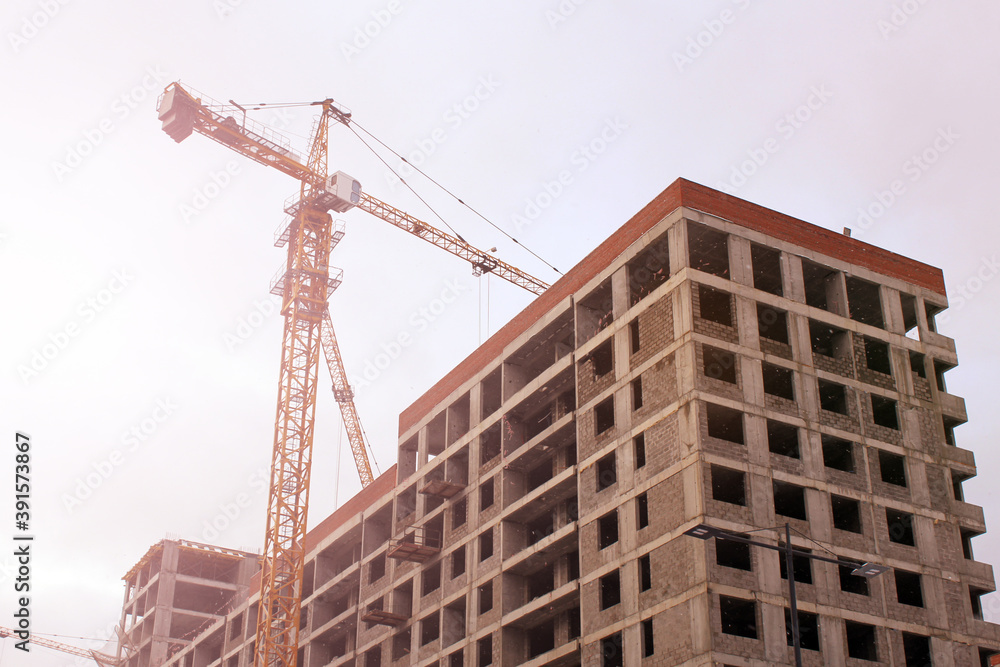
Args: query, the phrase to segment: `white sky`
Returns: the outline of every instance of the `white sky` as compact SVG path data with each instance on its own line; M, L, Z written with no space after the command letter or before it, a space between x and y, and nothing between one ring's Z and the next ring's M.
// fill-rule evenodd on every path
M3 92L0 221L0 435L12 444L16 429L32 435L33 629L40 632L99 637L119 619L124 574L152 544L168 535L259 549L264 521L263 478L271 446L281 326L267 291L285 253L271 246L284 199L298 189L290 177L242 159L198 134L177 146L158 127L154 99L166 84L178 78L212 98L242 102L302 102L332 97L353 110L355 120L391 146L422 161L428 173L564 271L680 176L715 187L730 186L740 197L835 230L853 226L856 237L943 268L953 307L940 330L956 339L962 365L948 374L949 391L966 398L971 421L957 430L959 444L976 452L981 476L965 485L993 528L1000 517L1000 497L991 480L1000 463L994 440L1000 416L989 401L996 364L999 231L995 221L1000 6L982 0L960 3L845 0L837 3L725 0L699 3L578 0L503 3L366 1L286 4L265 0L178 0L162 10L136 3L7 0L0 11L0 88ZM372 380L359 387L357 405L383 470L394 461L398 413L476 347L486 332L485 289L463 263L356 210L333 260L346 274L331 303L349 374ZM320 393L311 517L313 526L359 488L349 455L338 456L340 420L331 393ZM356 175L371 194L430 221L435 220L344 127L331 133L330 167ZM468 240L549 281L555 274L415 176L411 181ZM529 302L529 295L494 280L490 286L490 333ZM261 114L303 146L312 121L309 109ZM39 650L25 657L5 642L0 665L58 665L68 659ZM0 625L10 625L12 557L0 555ZM1000 561L1000 530L974 542L979 560ZM3 540L14 535L10 482L0 493ZM49 344L65 343L27 380L18 372ZM387 366L382 355L402 333L412 339ZM877 198L898 180L894 202L880 212ZM875 205L878 216L863 230L858 209ZM94 489L79 487L100 468L108 473ZM13 446L5 445L1 470L13 470ZM230 521L224 511L239 500L249 503ZM125 437L130 429L146 427L143 441ZM205 530L214 521L231 524L215 534ZM185 222L182 206L202 207ZM926 151L933 165L911 161ZM90 494L69 508L68 496ZM437 309L445 291L454 303Z

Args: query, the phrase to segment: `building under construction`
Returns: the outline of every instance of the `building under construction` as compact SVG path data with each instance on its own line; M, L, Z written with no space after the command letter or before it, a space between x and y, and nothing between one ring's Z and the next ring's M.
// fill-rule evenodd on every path
M982 509L964 501L962 483L976 474L973 456L954 432L967 419L963 400L947 392L945 373L957 364L954 342L935 331L935 315L949 305L939 269L687 181L676 181L399 416L398 464L308 532L298 662L303 667L476 666L794 665L787 563L778 551L734 540L701 540L685 533L702 524L781 547L789 528L803 665L985 665L1000 648L1000 627L984 621L980 597L994 590L992 567L973 558L973 538L986 530ZM123 622L132 667L247 667L253 663L259 588L254 555L169 539L157 546L128 574ZM809 553L888 568L868 579L847 566L809 557Z

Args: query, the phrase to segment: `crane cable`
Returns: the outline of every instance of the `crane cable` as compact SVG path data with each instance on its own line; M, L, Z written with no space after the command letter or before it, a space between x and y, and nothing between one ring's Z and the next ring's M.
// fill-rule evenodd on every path
M385 161L354 129L351 124L348 127L356 137L391 171L434 215L445 226L463 243L468 243L452 226L448 224L436 210L425 200Z
M356 126L394 155L412 168L483 220L506 237L523 248L533 256L560 275L565 275L551 264L483 215L422 170L383 142L366 129L352 119L349 128ZM412 191L411 187L387 164L385 165ZM386 162L355 132L354 133L384 163Z
M563 272L487 218L437 181L390 147L373 134L351 118L350 123L344 123L358 138L423 204L461 241L467 243L461 235L443 219L441 215L422 198L405 179L392 168L354 129L355 125L375 141L403 162L409 165L415 170L510 240L523 248L530 254L561 276ZM253 110L315 106L323 104L322 102L311 102L307 103L259 103L249 106L247 110Z

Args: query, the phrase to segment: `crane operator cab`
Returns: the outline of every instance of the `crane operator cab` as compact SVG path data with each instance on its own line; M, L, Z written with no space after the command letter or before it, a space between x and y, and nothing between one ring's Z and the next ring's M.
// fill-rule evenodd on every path
M317 197L316 202L320 207L342 213L347 211L359 204L361 195L361 185L359 181L343 172L337 171L326 179L324 191Z

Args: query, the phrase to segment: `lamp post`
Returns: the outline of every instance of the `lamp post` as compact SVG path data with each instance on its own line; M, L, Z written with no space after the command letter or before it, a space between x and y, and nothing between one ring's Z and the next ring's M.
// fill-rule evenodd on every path
M697 525L684 532L684 534L704 540L713 538L767 548L784 553L788 578L790 605L790 619L796 667L801 667L801 649L793 561L795 555L819 561L832 563L846 567L853 567L852 574L870 579L889 571L888 567L870 562L859 565L855 562L817 555L810 552L793 549L791 542L790 525L785 523L785 543L783 547L750 539L729 531L704 524Z

